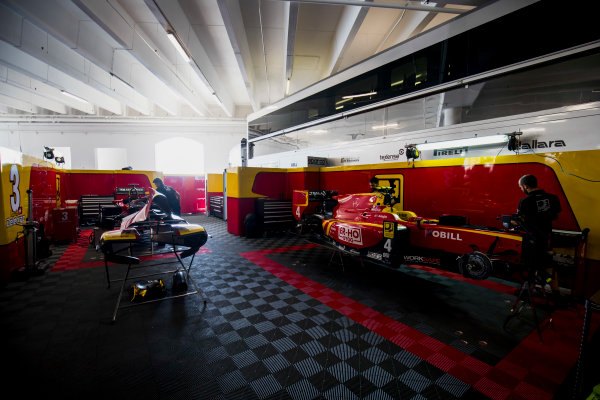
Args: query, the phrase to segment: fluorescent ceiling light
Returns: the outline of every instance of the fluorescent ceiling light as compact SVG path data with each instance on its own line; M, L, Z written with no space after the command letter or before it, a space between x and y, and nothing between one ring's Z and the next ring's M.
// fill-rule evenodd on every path
M319 129L315 130L309 130L305 133L319 134L323 134L328 132L327 130Z
M343 100L338 101L334 104L338 105L349 101L353 98L343 98Z
M61 93L67 97L68 97L87 104L91 104L89 102L81 98L66 91L62 90L61 89Z
M274 105L270 105L266 107L265 110L274 110L279 108L279 107Z
M416 145L419 150L427 150L443 148L452 148L474 146L478 146L495 144L504 143L508 142L508 135L491 135L489 136L477 137L453 140L429 143L419 144Z
M394 128L398 127L398 123L390 123L392 124L383 125L373 126L372 129L375 130L379 130L389 128Z
M389 86L393 86L391 87L404 83L404 80L401 80L394 82Z
M335 107L336 111L337 110L344 108L344 106L343 105Z
M520 131L520 132L525 133L530 133L545 132L546 130L546 128L542 127L533 127L531 128L525 128L521 130Z
M343 99L352 99L358 97L365 97L375 95L378 93L375 91L371 91L373 92L358 94L354 95L342 96Z
M222 107L223 107L223 104L217 94L213 92L212 95L217 103Z
M190 59L186 52L181 45L173 33L167 33L168 38L176 49L184 59L185 61L189 63Z
M289 95L290 87L290 79L287 79L286 86L286 95Z

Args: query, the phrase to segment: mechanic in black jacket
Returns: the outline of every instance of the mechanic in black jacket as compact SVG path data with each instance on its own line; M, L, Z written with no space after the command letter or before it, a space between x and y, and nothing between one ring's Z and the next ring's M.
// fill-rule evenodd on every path
M382 193L385 195L384 200L384 204L392 207L398 202L397 198L393 196L392 190L390 190L394 188L386 187L379 187L379 179L376 177L372 177L369 182L370 188L370 193Z
M546 269L552 273L548 267L551 261L551 258L548 252L551 248L550 241L552 230L552 222L558 218L558 214L562 211L558 197L539 188L537 178L533 175L528 174L521 177L518 182L519 186L526 196L519 201L517 213L518 221L512 223L516 225L519 224L528 232L531 237L533 246L527 260L531 266L540 271ZM554 296L558 296L558 281L554 275L551 284Z
M180 194L173 188L163 183L162 179L156 177L152 182L156 185L157 191L165 195L168 201L171 208L172 213L176 215L180 216L181 212L180 201Z
M379 185L379 179L376 177L372 177L369 182L370 187L371 191L370 189L371 192L375 192L379 191L377 189Z

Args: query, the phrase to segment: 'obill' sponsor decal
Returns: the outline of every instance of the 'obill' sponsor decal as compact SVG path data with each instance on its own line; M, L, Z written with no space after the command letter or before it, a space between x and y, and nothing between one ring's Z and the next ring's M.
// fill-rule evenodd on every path
M444 231L432 230L427 232L427 233L435 238L450 240L462 241L462 238L460 237L460 233L456 232L450 232Z

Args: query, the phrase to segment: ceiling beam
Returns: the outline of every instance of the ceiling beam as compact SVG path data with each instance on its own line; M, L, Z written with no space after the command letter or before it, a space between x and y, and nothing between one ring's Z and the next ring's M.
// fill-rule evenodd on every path
M169 43L165 30L162 46L156 45L124 9L117 2L88 0L74 0L78 7L101 28L108 33L120 46L114 51L117 56L113 57L110 71L118 71L119 80L132 88L137 88L147 97L152 99L162 108L171 113L176 112L168 103L170 95L173 91L196 112L200 115L205 116L210 115L207 105L196 92L202 90L178 72L178 68L191 74L193 69L183 63L180 67L175 65L158 49L173 45ZM133 64L139 64L151 72L145 75L153 81L144 84L144 80L138 79L137 75L132 73ZM140 0L140 7L145 3ZM167 90L161 95L162 89ZM159 21L153 21L158 25ZM162 101L160 96L164 96Z
M373 54L377 54L379 52L410 38L416 34L420 33L422 29L417 31L417 28L427 17L433 15L429 13L409 11L404 10L394 25L382 40Z
M41 115L31 116L24 120L19 117L0 115L0 123L7 123L40 124L44 123L50 126L54 124L71 124L72 130L76 131L79 123L94 125L104 122L108 124L152 127L153 126L164 126L166 129L183 126L188 127L193 134L193 130L198 127L207 128L211 131L221 127L242 126L246 125L246 118L200 118L196 117L188 118L183 117L179 118L152 117L140 119L132 119L127 117L117 116L99 116L88 118L83 122L79 116L67 115Z
M119 101L90 86L86 83L53 67L6 42L0 40L0 64L4 65L39 81L63 90L82 98L93 104L106 110L114 114L121 115L124 111Z
M75 109L87 114L95 114L95 109L93 105L86 101L81 101L72 97L65 95L63 91L51 85L49 85L12 69L4 67L7 71L5 81L0 73L0 80L12 85L17 86L50 99L60 102L73 109ZM72 94L71 92L65 91L67 93Z
M112 60L112 47L105 44L94 32L90 32L85 23L80 20L80 14L75 17L72 8L76 8L69 2L61 2L51 1L43 2L43 6L37 7L38 3L25 0L21 2L9 1L0 5L0 13L8 15L12 23L7 27L2 23L0 36L31 56L56 69L76 79L133 109L143 114L147 114L150 109L148 101L130 87L115 81L109 73L93 60ZM86 57L83 50L86 46L96 49L95 57ZM48 15L39 15L47 12L46 7L49 3L54 4L61 12L48 12ZM118 110L113 107L110 111L114 113L122 113L124 106L119 105ZM86 93L77 95L86 99ZM76 26L76 29L69 29L69 26Z
M258 111L260 108L255 99L254 91L255 87L254 82L255 77L253 64L243 20L238 0L217 0L218 7L233 51L236 59L237 65L242 76L251 105L254 112Z
M205 49L185 13L177 1L167 0L154 0L164 17L175 30L191 56L192 62L197 66L200 77L206 80L206 84L213 94L225 113L230 117L234 115L235 105L226 87L221 80L218 73Z
M114 79L118 80L120 84L124 84L135 90L139 94L165 111L169 114L174 116L178 114L177 104L182 101L182 96L174 92L169 86L159 79L149 70L137 61L133 55L128 51L124 51L114 50L111 75ZM197 112L201 115L207 113L206 109L202 108Z
M293 68L294 50L297 26L299 6L297 3L287 3L285 6L285 12L286 16L284 28L286 39L284 42L284 66L283 70L284 72L283 79L284 77L283 88L284 92L282 97L289 95Z
M321 4L340 5L365 7L374 7L394 9L401 9L425 11L440 13L444 13L461 14L467 11L463 9L449 8L445 8L425 5L421 6L408 4L403 5L395 3L371 2L366 3L362 0L272 0L275 1L283 1L301 3L312 3Z
M171 82L162 75L148 68L129 51L141 42L143 46L150 47L147 38L136 37L135 22L125 13L117 2L106 1L90 3L97 7L98 17L86 6L87 2L77 0L69 1L47 0L41 3L34 0L7 0L7 7L31 21L53 36L86 61L94 75L92 79L98 89L113 97L123 104L123 111L126 106L143 115L149 115L154 112L153 104L171 115L178 115L184 102L200 115L208 115L208 110L196 91L190 91L184 79L175 72L176 68L171 65ZM148 52L156 62L165 63L165 59L153 54L156 46ZM74 56L65 57L71 64L80 65L81 61ZM190 67L189 69L188 77L192 75ZM181 90L176 90L177 84Z
M0 81L0 94L23 102L27 102L35 106L61 114L67 114L67 108L63 103L46 98L31 91Z
M346 52L352 44L368 12L368 8L364 7L345 7L339 20L336 29L332 42L328 60L322 64L327 68L321 71L321 79L325 78L335 73L339 68Z
M42 110L39 107L35 106L28 102L18 100L8 96L6 96L0 93L0 104L2 104L13 109L28 113L35 114L41 114Z

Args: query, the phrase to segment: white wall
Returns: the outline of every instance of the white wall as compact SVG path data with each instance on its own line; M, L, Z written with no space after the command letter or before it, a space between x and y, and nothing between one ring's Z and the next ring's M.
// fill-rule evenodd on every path
M96 148L95 151L96 165L96 169L103 170L116 170L121 169L127 165L127 149L111 147L112 148Z
M18 122L0 123L0 146L10 148L35 157L42 158L43 146L54 147L71 147L71 169L95 169L96 163L95 149L113 147L127 149L127 163L121 167L131 166L136 170L155 170L155 144L165 139L175 137L184 137L200 142L204 147L204 165L206 173L219 173L229 166L229 153L233 146L239 146L242 138L246 137L246 120L220 120L219 121L186 123L175 121L164 121L153 125L147 124L101 122L95 123L79 123L44 122L40 123Z

